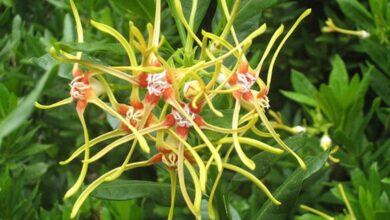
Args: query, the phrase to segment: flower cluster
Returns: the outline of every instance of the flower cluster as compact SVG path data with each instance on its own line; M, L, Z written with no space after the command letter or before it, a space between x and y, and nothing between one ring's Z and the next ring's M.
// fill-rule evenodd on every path
M201 215L200 206L203 194L208 194L209 216L214 219L213 197L220 178L225 169L242 174L259 187L275 205L281 204L260 180L246 170L230 162L231 154L235 152L246 167L252 170L257 166L246 154L240 145L244 144L274 154L280 154L286 151L295 157L300 166L305 169L305 162L284 143L267 117L266 110L270 107L268 95L270 88L273 69L277 56L287 39L302 20L310 13L310 9L303 12L277 46L271 59L266 81L260 79L263 64L285 27L281 25L273 34L257 66L253 69L249 64L245 54L254 39L266 32L266 24L261 26L240 42L232 25L237 13L239 1L233 4L233 9L229 11L225 0L220 1L227 21L222 33L218 35L203 31L201 40L193 31L195 12L197 1L193 1L193 8L188 22L185 17L179 0L175 0L174 15L187 32L187 38L184 51L195 51L196 56L184 65L171 59L164 59L158 51L164 40L160 32L161 0L156 0L155 23L147 26L148 40L146 40L141 31L130 22L130 35L128 40L113 28L104 24L91 20L91 25L114 38L122 45L127 54L129 61L129 66L108 66L83 59L82 53L72 54L62 50L52 48L49 53L59 61L74 64L73 79L70 83L70 97L51 105L36 104L38 108L47 109L64 105L76 101L76 110L84 132L84 144L75 150L73 154L60 164L66 164L83 154L82 166L79 177L65 195L65 199L74 195L82 186L90 164L97 161L122 144L132 144L121 166L115 168L103 174L84 189L75 202L71 215L74 219L84 201L93 190L103 183L117 179L124 171L160 163L164 163L170 173L172 185L171 207L168 218L173 218L176 183L178 181L181 193L189 209L199 219ZM84 116L84 110L91 105L95 106L117 119L120 123L117 128L90 140ZM107 79L107 75L126 81L131 91L128 103L119 103ZM219 95L228 99L230 94L235 104L232 118L225 117L213 104L213 99ZM225 128L214 125L202 117L202 111L207 108L218 117L222 117L231 122L231 127ZM78 43L84 43L83 30L78 12L73 0L69 0L75 19ZM273 138L281 148L273 147L260 140L247 137L246 133L251 130L262 138ZM209 192L206 186L208 172L211 166L216 166L218 174ZM191 175L195 191L194 199L188 194L184 176L187 171ZM144 161L134 161L132 156L138 148L150 157ZM211 141L203 131L208 130L224 135L218 141ZM188 141L190 133L196 135L203 142L193 147ZM90 149L108 140L113 140L92 156ZM234 64L227 65L227 58L236 60ZM226 39L229 35L234 41L233 45ZM157 154L150 154L152 146ZM255 124L265 126L263 131Z

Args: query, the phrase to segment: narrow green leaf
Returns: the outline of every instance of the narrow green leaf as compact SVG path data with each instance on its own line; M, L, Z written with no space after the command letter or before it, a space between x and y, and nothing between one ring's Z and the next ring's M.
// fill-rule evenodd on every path
M74 40L74 26L72 22L72 17L67 13L64 18L63 31L63 39L61 39L65 42L73 42Z
M287 91L285 91L281 90L281 93L288 98L296 102L314 107L317 105L315 99L303 94L295 92Z
M279 0L241 0L237 16L234 22L234 26L238 36L239 40L241 40L258 27L259 27L262 14L264 10L276 4Z
M36 180L44 174L45 174L49 166L47 163L40 162L30 165L26 166L26 167L24 171L24 175L23 175L26 181L32 181Z
M387 77L390 77L390 62L388 62L390 59L390 49L387 47L385 47L380 44L376 41L368 39L366 39L360 43L363 47L364 50L375 64L378 66L383 73L387 74Z
M116 8L117 9L121 11L122 13L127 14L134 18L146 19L149 22L154 22L155 3L154 0L110 0Z
M380 96L387 105L390 105L390 79L387 77L381 72L378 69L374 68L372 72L371 82L371 86L376 93Z
M295 91L305 95L309 97L314 98L314 94L316 93L316 89L315 87L307 77L302 73L292 69L291 76L292 85Z
M332 59L331 62L332 66L332 70L330 74L329 82L329 86L331 87L341 95L343 95L348 85L348 74L345 65L343 61L339 55L335 55Z
M84 42L86 43L82 43L66 42L68 43L63 42L59 42L55 43L55 45L62 49L67 51L70 52L80 51L85 52L92 52L105 51L116 54L125 54L125 51L122 46L118 43L108 43L105 41L96 41L92 43Z
M328 157L328 152L323 152L307 161L307 170L302 170L301 168L297 168L284 182L273 194L282 204L279 206L273 205L271 201L267 200L267 201L256 214L256 219L284 219L291 215L290 214L298 198L302 185L303 181L315 173L322 168L326 161Z
M37 85L31 93L24 98L24 99L13 112L8 115L0 124L0 145L1 147L1 142L2 138L3 138L21 125L22 123L26 121L26 120L34 109L34 103L38 98L46 83L49 77L52 72L52 68L49 68L46 72L41 78L38 82Z
M116 180L112 182L105 183L98 187L91 195L99 199L118 200L127 200L139 198L149 198L157 203L162 205L169 206L170 202L170 190L171 186L167 183L161 183L148 181L132 180ZM176 201L176 205L184 205L185 203L177 185ZM190 195L194 195L194 190L190 188L186 188L188 189Z
M344 14L348 17L348 19L352 20L355 24L357 26L367 30L370 30L374 28L372 16L369 11L365 8L365 6L360 3L356 0L337 0L338 5L339 4L340 8Z

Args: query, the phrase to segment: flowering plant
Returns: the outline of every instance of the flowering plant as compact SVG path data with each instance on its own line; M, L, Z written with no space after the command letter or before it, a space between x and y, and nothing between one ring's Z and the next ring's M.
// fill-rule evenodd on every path
M268 92L272 92L271 85L273 70L278 55L287 40L299 24L312 11L309 9L303 12L283 37L284 25L280 26L272 35L256 66L252 67L248 61L250 45L258 37L265 33L267 26L263 24L243 39L237 36L234 25L240 2L235 0L230 11L226 0L221 0L223 16L227 21L220 34L203 31L198 36L194 28L194 23L198 1L193 0L189 20L184 14L180 0L171 1L173 14L185 37L182 49L178 49L171 57L161 53L160 49L166 40L161 33L161 0L156 0L155 7L154 24L147 24L147 37L130 20L128 39L112 27L91 19L90 24L98 30L109 35L117 40L126 52L128 63L122 66L105 64L87 59L80 50L75 55L62 48L54 47L50 49L51 56L60 62L73 64L69 98L50 105L36 104L37 108L46 109L57 107L75 102L77 114L84 132L84 144L74 150L73 154L59 164L65 165L73 161L79 156L83 155L79 177L65 195L65 199L72 197L81 189L91 165L124 144L129 147L128 152L120 166L115 167L98 177L83 190L74 203L70 218L75 218L80 208L91 192L104 183L118 179L125 171L160 163L164 164L170 175L171 185L171 205L167 219L172 219L174 214L177 181L182 196L191 213L197 218L202 218L201 207L202 199L208 199L208 216L216 219L213 201L221 176L227 170L241 174L251 181L276 205L283 205L271 192L261 180L249 171L256 168L255 162L247 155L242 146L244 144L277 156L285 151L292 155L303 170L308 168L304 160L284 142L276 130L282 129L295 133L305 131L304 127L290 128L279 120L272 122L267 118L267 111L270 107ZM90 138L85 116L86 108L97 107L119 123L114 129L94 138ZM83 26L74 0L69 0L76 26L77 42L81 45L84 41ZM111 80L122 80L130 90L127 101L120 100L110 83ZM235 102L230 118L213 104L217 98ZM229 122L230 127L221 127L205 119L205 110ZM186 171L190 174L194 192L193 197L189 194L185 176ZM134 158L134 152L140 150L148 159L139 161ZM261 78L265 62L270 57L266 79ZM205 132L217 133L221 138L211 140ZM212 179L210 175L213 166L217 168L217 175ZM232 156L236 152L240 162L234 162ZM270 146L268 139L273 139L278 146ZM257 136L248 135L249 131ZM270 110L271 116L276 114ZM176 57L183 57L182 61Z

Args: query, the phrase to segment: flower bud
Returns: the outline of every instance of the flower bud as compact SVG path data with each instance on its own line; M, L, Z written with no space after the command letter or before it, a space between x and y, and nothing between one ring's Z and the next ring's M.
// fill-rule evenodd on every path
M186 98L191 100L194 97L199 94L202 90L200 86L198 81L194 80L193 81L189 81L184 84L183 90L183 94Z
M302 126L296 126L294 127L293 128L293 132L297 134L298 133L305 132L306 130L306 128Z
M321 139L320 141L320 145L325 151L331 146L332 142L331 138L326 134L324 134Z

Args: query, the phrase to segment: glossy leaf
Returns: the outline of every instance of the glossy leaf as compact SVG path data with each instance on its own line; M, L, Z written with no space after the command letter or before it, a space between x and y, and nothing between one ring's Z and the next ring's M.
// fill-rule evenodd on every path
M301 104L303 104L315 107L316 106L316 102L315 99L314 99L309 96L296 92L285 91L281 91L282 94L288 98Z
M302 73L298 71L294 70L292 70L291 75L291 80L293 88L295 91L305 95L312 98L314 97L314 93L316 93L316 89L309 79Z
M17 108L5 118L1 121L0 126L0 145L1 147L1 142L2 138L3 138L21 125L22 123L26 121L26 120L34 109L34 103L38 98L46 83L49 77L52 72L52 68L49 68L37 84L37 85L31 93L25 97L23 101L19 104Z
M282 205L278 206L274 205L271 201L267 200L267 201L261 208L255 216L256 219L283 219L288 217L296 204L294 203L297 201L302 185L303 181L315 173L322 168L325 163L328 156L328 152L323 152L307 161L307 170L302 170L301 168L297 168L283 183L273 194L278 200L282 202Z
M161 205L169 206L170 202L170 187L171 187L169 183L161 183L148 181L132 180L115 180L115 181L103 184L96 189L91 195L99 199L118 200L127 200L141 198L147 198L152 200ZM177 185L176 201L176 205L183 205L185 204L180 193L178 186ZM194 194L194 190L188 187L189 194L192 195Z

